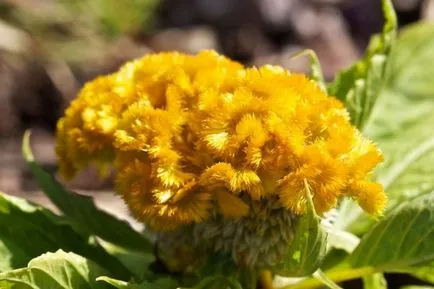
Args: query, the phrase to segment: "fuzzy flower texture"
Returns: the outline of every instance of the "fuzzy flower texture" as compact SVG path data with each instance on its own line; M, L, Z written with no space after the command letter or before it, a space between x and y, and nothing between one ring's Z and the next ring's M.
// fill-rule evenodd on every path
M385 207L386 199L382 186L369 180L370 173L382 159L382 153L351 124L348 113L341 102L322 91L319 86L304 75L292 73L277 66L265 66L258 68L247 68L212 51L204 51L196 55L187 55L175 52L152 54L126 64L116 73L100 77L85 85L77 99L72 102L57 127L57 150L61 175L70 179L80 170L92 164L104 171L113 166L116 172L116 190L124 199L134 216L155 231L177 235L182 228L204 233L207 225L220 228L210 237L219 238L215 233L225 231L225 223L239 229L244 219L254 227L255 221L276 211L280 219L294 220L306 211L306 181L309 186L315 209L320 216L336 206L341 197L352 197L369 214L380 215ZM243 250L233 242L225 251L238 253ZM214 249L225 249L216 239Z

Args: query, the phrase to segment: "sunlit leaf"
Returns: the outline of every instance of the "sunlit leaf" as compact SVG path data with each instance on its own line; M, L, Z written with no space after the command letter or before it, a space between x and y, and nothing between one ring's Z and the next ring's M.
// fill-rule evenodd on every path
M434 73L434 66L423 64L434 62L434 24L423 23L415 25L404 30L398 39L397 44L391 55L390 66L390 78L373 112L372 119L366 127L365 134L377 142L384 154L385 162L376 170L377 180L384 185L389 198L389 210L406 199L434 189L434 136L432 132L432 125L434 121L434 83L431 78ZM340 216L336 223L337 227L349 230L354 233L362 234L372 225L372 221L364 215L357 205L348 200L343 202L339 210Z
M134 230L126 221L122 221L110 214L97 208L94 203L92 198L74 193L68 190L53 178L54 177L42 169L36 162L32 154L30 146L29 133L26 133L23 140L23 155L32 173L42 190L59 209L64 214L74 220L85 230L109 242L125 248L145 252L152 252L153 248L151 242L146 238Z
M366 289L387 289L387 282L383 274L381 273L378 273L370 275L364 277L363 280L363 288Z
M382 33L372 38L367 51L363 59L356 63L348 69L338 74L333 82L328 87L329 94L335 96L345 103L350 114L353 124L362 130L369 119L380 92L388 76L386 66L390 51L394 43L397 25L397 21L391 0L383 0L382 3L385 22Z
M55 253L46 253L30 261L27 267L6 272L0 274L0 288L21 289L78 289L100 289L109 288L105 283L96 282L96 278L107 273L95 264L88 260L78 255L59 250Z
M362 239L359 245L349 258L349 264L353 267L373 267L377 271L394 271L434 260L434 249L433 245L434 235L434 228L432 225L434 222L434 190L406 201L401 204L390 213L387 218L375 225Z
M139 284L138 283L130 282L123 281L114 279L109 277L103 276L96 279L102 283L104 282L116 288L121 289L175 289L180 287L174 279L168 277L164 278L160 278L152 281L145 281Z
M2 271L19 268L24 266L32 259L48 251L54 251L61 249L74 252L92 260L118 277L127 277L131 275L130 271L125 268L117 259L107 253L102 247L97 244L92 236L75 230L76 228L74 223L64 217L55 215L49 211L43 208L35 206L22 199L6 195L0 193L0 263Z

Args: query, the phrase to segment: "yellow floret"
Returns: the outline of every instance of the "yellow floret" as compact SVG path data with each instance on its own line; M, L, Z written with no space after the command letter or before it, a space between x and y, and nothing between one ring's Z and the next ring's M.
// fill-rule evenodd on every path
M84 86L77 99L73 101L65 113L65 116L58 122L57 129L57 134L56 151L59 158L59 166L61 174L67 178L72 178L78 170L82 169L90 163L94 163L101 168L113 160L114 152L112 144L112 137L117 125L120 111L122 111L124 105L120 97L112 90L113 76L100 77Z

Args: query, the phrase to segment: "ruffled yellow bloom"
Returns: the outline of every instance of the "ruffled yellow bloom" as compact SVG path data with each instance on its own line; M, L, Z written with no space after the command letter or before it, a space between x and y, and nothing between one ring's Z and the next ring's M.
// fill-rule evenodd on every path
M90 163L101 165L112 163L117 171L116 180L117 191L125 200L134 216L158 231L172 230L184 226L204 223L221 217L226 220L251 219L257 212L256 207L272 206L295 217L304 213L306 209L305 179L310 186L316 212L321 215L336 206L341 197L352 197L371 215L381 215L387 199L380 184L369 181L370 173L382 159L382 154L373 143L366 139L351 125L347 111L339 101L323 92L317 84L303 75L291 73L279 67L246 68L211 51L206 51L193 56L176 53L164 53L149 55L126 64L115 74L99 78L85 86L79 96L68 109L64 118L59 121L57 135L57 150L62 174L70 178L79 170Z
M105 164L110 163L113 159L114 155L113 144L113 135L116 129L119 115L125 105L118 95L113 90L113 86L114 76L110 76L100 77L92 82L85 85L78 98L74 100L66 111L65 116L57 123L57 142L56 150L59 161L59 168L62 175L67 178L71 178L75 175L77 171L85 167L90 163L95 163L98 167L103 168Z

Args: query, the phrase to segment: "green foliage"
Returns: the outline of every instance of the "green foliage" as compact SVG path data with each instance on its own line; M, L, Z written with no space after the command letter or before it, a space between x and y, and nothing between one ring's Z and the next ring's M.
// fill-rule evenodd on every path
M237 289L250 288L248 287L242 287L240 283L236 280L220 275L217 275L213 276L207 277L201 280L196 286L188 288L189 289L209 289L220 288ZM251 289L256 288L254 287L250 287Z
M323 270L317 270L313 275L313 276L328 288L333 289L343 289L338 285L326 275L321 271Z
M434 256L433 243L434 237L434 191L406 200L388 214L386 218L375 225L366 233L357 247L344 262L328 270L326 275L332 280L339 281L356 278L364 277L365 288L387 288L382 279L382 275L372 274L386 272L403 272L412 273L416 276L418 275L427 281L431 271L426 267L427 262L434 262ZM321 284L307 279L294 287L298 289L305 288L314 288ZM414 267L420 265L419 270Z
M299 218L295 227L295 237L290 246L285 256L283 264L277 268L275 268L275 272L282 276L293 277L301 277L309 275L315 272L321 265L324 259L326 251L327 235L320 225L320 219L315 212L308 184L306 183L306 188L308 192L307 198L308 202L307 211L304 215Z
M378 273L370 275L364 277L363 279L363 283L364 289L387 289L387 282L383 274L381 273Z
M434 222L434 191L427 193L405 201L396 208L383 220L374 226L363 238L358 246L349 258L349 262L352 267L373 267L378 271L393 271L398 269L402 269L429 261L434 261L434 255L433 245L434 235L434 227L432 226Z
M150 281L145 281L141 283L127 282L103 276L96 279L99 281L103 281L111 285L116 288L121 289L173 289L180 288L178 283L175 279L166 277L164 278L158 278L154 280ZM218 288L239 289L243 288L238 281L232 278L221 275L213 275L204 278L197 284L192 287L182 287L182 289L213 289Z
M375 224L351 201L343 201L338 210L338 216L333 226L323 226L312 205L311 194L306 195L310 210L295 223L295 235L282 264L272 269L273 273L294 277L308 277L295 281L284 288L303 289L320 287L339 288L335 283L362 277L366 289L387 289L383 273L388 272L408 273L426 282L434 283L434 139L431 126L434 122L434 66L429 64L434 63L434 24L418 24L404 30L395 44L396 17L389 0L382 1L386 21L383 32L373 38L364 58L341 74L326 89L345 103L355 125L378 143L385 155L385 163L375 171L375 178L384 185L390 200L385 216ZM208 262L193 272L173 274L155 269L152 263L158 264L151 241L124 222L97 208L90 198L68 191L34 161L26 134L23 145L23 153L32 173L44 192L64 215L59 216L19 199L0 194L0 273L0 289L75 288L167 289L182 288L200 289L215 288L248 289L256 287L259 272L236 266L229 256L207 256ZM307 50L312 62L312 79L324 84L319 64L314 54ZM123 30L122 12L119 12L119 24L107 24L108 33ZM107 0L100 9L109 9L104 13L117 15L116 5ZM146 0L135 0L130 5L145 5ZM45 254L59 249L73 253L58 252ZM426 288L430 287L408 286L407 289ZM79 6L84 0L70 1Z
M434 44L434 33L433 24L422 22L407 27L401 32L398 40L396 49L393 51L391 65L391 75L387 85L392 88L394 92L399 92L405 95L413 97L417 100L425 98L432 98L434 87L432 80L432 74L434 71L434 66L428 65L433 57L432 52Z
M103 283L97 282L96 278L106 273L105 271L90 261L78 255L60 250L54 253L46 253L32 260L28 263L27 267L10 271L4 273L0 273L0 288L5 289L96 289L100 289L109 288Z
M396 17L391 0L382 0L384 14L386 22L382 34L372 38L364 58L346 70L338 74L333 82L329 84L328 90L330 95L334 95L344 102L351 116L352 121L358 128L362 130L368 120L376 102L380 91L386 79L386 64L395 38L397 23Z
M23 142L23 154L33 175L43 191L58 208L61 212L75 221L85 230L90 234L94 234L111 243L123 247L143 252L152 252L152 243L132 228L124 221L122 221L107 213L97 208L94 203L92 198L74 193L67 190L50 175L41 168L34 160L30 147L30 134L26 132ZM111 230L106 230L108 226Z
M92 9L96 12L99 25L102 32L109 37L119 36L117 35L136 33L148 30L152 23L154 11L159 1L157 0L132 0L128 1L106 0L75 0L75 1Z
M10 43L13 51L39 57L42 64L48 59L53 61L60 59L71 65L85 65L101 56L101 52L114 44L116 39L131 37L144 34L153 28L156 10L161 0L129 0L125 1L113 0L52 0L48 1L0 1L0 18L20 32L20 36L25 36L26 43L13 43L13 39L2 39L6 44ZM28 41L37 43L37 45L28 45Z
M74 38L93 36L114 37L127 34L133 34L148 31L152 25L155 11L160 1L156 0L131 0L127 1L107 0L70 0L66 1L56 1L53 3L34 5L25 5L18 3L11 3L6 7L14 12L9 14L8 20L25 29L46 39L58 38L58 40L64 40L69 37ZM76 27L67 27L74 22ZM58 31L55 30L57 25Z
M161 278L151 281L145 281L139 284L132 282L127 282L119 280L104 276L97 278L97 281L101 281L111 285L112 286L119 289L175 289L179 287L177 282L172 278Z
M377 180L383 184L389 196L389 209L385 219L372 228L374 221L366 216L352 201L346 200L341 204L335 230L342 231L348 230L359 235L365 234L361 244L349 258L353 266L359 267L372 266L378 271L389 270L409 273L425 281L433 282L434 268L433 262L423 262L432 259L434 246L432 201L434 188L434 140L431 127L434 122L434 84L432 77L434 68L426 63L434 62L433 46L434 42L434 24L422 23L411 26L403 31L392 50L387 61L387 76L375 107L372 111L369 121L365 122L364 132L376 141L385 154L385 163L375 171ZM327 272L339 280L345 279L354 274L360 277L370 270L356 271L345 267L344 262ZM376 277L368 276L364 278L366 288L381 288ZM407 225L407 231L402 230ZM341 249L343 244L338 243Z
M414 285L410 286L406 286L400 288L402 289L433 289L434 287L430 286L423 286Z
M153 252L141 252L124 248L105 242L101 242L101 244L108 253L113 256L117 259L126 267L131 271L138 280L142 280L153 274L149 269L149 267L156 259Z
M128 277L131 273L122 264L119 260L108 254L102 247L98 245L94 238L90 235L77 231L74 223L64 217L58 216L45 209L33 205L21 199L6 195L0 193L0 266L0 271L4 271L12 269L16 269L26 265L32 259L48 251L54 251L60 248L66 251L71 251L81 255L99 264L117 276L122 277Z
M419 266L406 268L405 272L409 273L415 277L427 282L434 284L434 262L427 262L429 263L425 264Z
M383 184L389 197L389 209L405 200L412 197L434 189L434 145L434 138L432 132L432 123L434 123L434 84L427 75L433 75L428 71L419 68L422 63L434 63L434 54L431 53L434 46L434 24L417 24L402 32L392 53L389 65L390 77L383 91L372 115L372 119L366 127L365 133L377 142L384 154L386 160L376 171L376 179ZM349 230L358 234L364 234L372 223L352 201L344 201L340 209L341 214L337 224L339 228ZM407 72L407 67L412 71L411 76ZM418 79L414 82L409 82L408 79ZM405 82L405 90L400 89ZM412 59L408 59L410 52ZM413 59L418 63L416 67Z
M308 56L310 59L310 78L318 83L321 88L325 91L327 90L326 85L326 84L322 70L319 60L316 54L313 50L307 49L306 49L292 56L292 59L297 58L303 56Z
M391 206L395 205L409 197L418 195L423 192L434 189L434 180L432 176L434 172L434 137L432 133L432 123L434 123L434 83L430 77L434 71L430 72L420 67L425 63L432 63L434 59L432 52L434 45L432 38L434 34L434 24L419 24L404 31L393 54L390 66L391 77L383 94L382 99L375 111L372 123L367 129L366 133L378 142L385 155L385 161L382 167L377 172L378 179L387 189L391 202ZM414 57L405 60L405 68L402 60L410 51ZM406 89L401 89L404 82Z

